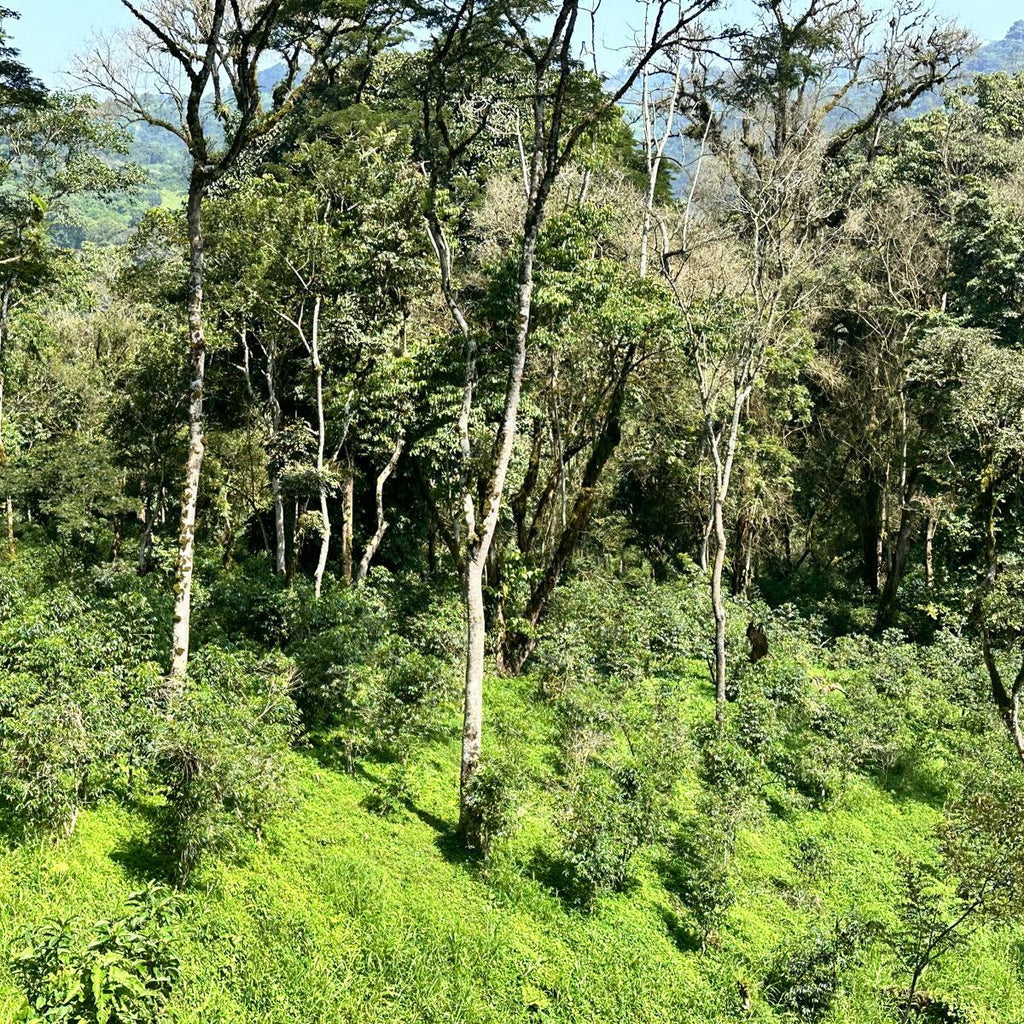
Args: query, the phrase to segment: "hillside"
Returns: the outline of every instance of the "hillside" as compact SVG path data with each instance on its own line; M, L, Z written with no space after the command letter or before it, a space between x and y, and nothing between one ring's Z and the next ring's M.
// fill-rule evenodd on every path
M1003 71L1012 73L1021 70L1024 65L1024 20L1018 20L1011 26L1003 39L986 43L967 61L966 68L970 73L988 73Z
M431 737L404 753L401 789L382 806L372 801L395 779L393 758L362 757L346 772L342 737L313 731L286 766L292 808L276 817L259 845L244 849L196 877L172 936L182 972L161 1020L185 1023L809 1021L866 1024L885 1019L893 995L906 982L887 934L898 927L901 859L930 861L947 786L979 737L962 710L976 679L949 673L956 646L937 658L926 650L890 644L860 649L845 644L822 661L805 660L817 648L804 626L783 619L770 631L776 653L747 675L751 710L785 679L791 695L828 701L839 716L854 714L854 697L864 687L899 694L875 711L891 727L896 742L885 770L833 771L826 792L767 772L762 795L735 808L741 813L727 884L729 899L702 941L702 928L673 883L670 836L708 793L692 756L672 781L672 807L658 840L631 858L622 890L581 908L565 885L565 812L572 802L572 776L566 774L566 702L584 692L569 685L555 697L561 640L576 621L578 688L589 664L617 650L589 647L595 635L575 619L551 623L552 646L534 673L517 680L487 679L489 743L523 775L514 823L486 863L467 856L452 832L458 815L456 665L448 665ZM122 912L127 895L169 869L150 839L160 807L140 791L117 789L82 813L71 841L8 847L0 852L0 945L7 947L24 928L69 913L77 930ZM618 607L602 634L627 628L635 649L648 649L651 676L605 676L588 699L599 699L601 691L617 696L626 723L658 691L668 696L663 722L677 717L688 747L711 711L705 669L686 653L703 639L689 634L692 608L703 599L683 581L658 593L642 582L609 593ZM1024 1016L1017 958L1024 932L1019 928L974 930L953 954L940 958L921 982L922 1005L934 1008L924 1019L1012 1024ZM77 577L77 602L59 584L45 598L33 595L48 577L35 571L11 587L20 594L3 627L3 672L10 674L46 659L49 641L36 626L55 613L63 624L52 639L78 631L87 658L92 613L132 608L136 622L147 622L163 603L150 588L111 576L93 593L85 577ZM237 657L249 642L235 624L263 619L268 605L238 606L258 582L238 575L221 594L237 597L218 611L208 629L220 638L202 645L199 661ZM326 599L337 616L334 635L350 635L362 612L339 592ZM0 1022L20 1020L18 986L0 965ZM671 651L640 625L651 621L653 597L674 637ZM594 606L595 591L576 588L564 607ZM384 587L364 599L392 603L408 583ZM418 621L440 623L453 619L437 605ZM923 673L920 665L944 666L945 680ZM436 650L458 636L421 641ZM616 728L604 757L616 760ZM133 662L106 664L118 673Z
M977 78L931 108L972 54L972 35L911 5L886 16L862 0L760 1L748 25L696 30L715 2L652 0L637 60L614 91L581 56L614 12L560 0L549 20L532 0L412 5L139 1L136 32L116 35L79 72L96 96L47 94L0 32L0 110L8 158L0 172L0 1024L1024 1024L1024 72ZM663 159L691 144L700 125L700 178L681 200ZM161 113L168 135L107 120L99 98ZM626 105L642 80L646 123L639 133ZM311 68L300 84L278 70Z

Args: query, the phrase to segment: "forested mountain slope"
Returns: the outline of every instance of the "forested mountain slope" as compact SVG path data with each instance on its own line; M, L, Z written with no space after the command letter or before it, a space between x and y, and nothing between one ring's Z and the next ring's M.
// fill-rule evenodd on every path
M131 6L138 31L96 43L76 67L86 92L49 94L0 37L0 962L0 1021L142 1024L170 1021L630 1021L1021 1024L1024 1006L1024 74L1000 70L963 79L973 40L911 1L881 12L859 2L758 0L745 27L717 0L654 0L624 75L610 83L592 70L590 11L577 0L322 4L321 0L151 0ZM684 146L696 155L681 191L670 158Z

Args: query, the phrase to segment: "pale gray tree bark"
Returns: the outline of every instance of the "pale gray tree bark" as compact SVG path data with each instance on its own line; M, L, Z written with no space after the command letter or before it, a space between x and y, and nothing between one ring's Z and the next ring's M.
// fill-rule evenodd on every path
M189 345L188 447L180 509L169 693L174 693L183 687L189 659L192 581L194 572L196 517L205 445L203 413L206 364L206 341L203 318L204 248L202 207L211 185L235 167L245 149L279 120L294 97L301 42L284 43L274 35L281 25L283 0L267 0L257 5L243 5L231 0L121 0L136 21L136 31L127 31L114 41L101 40L90 55L77 63L76 77L88 87L102 91L112 99L126 117L164 129L182 141L192 161L186 209L188 240L187 318ZM290 73L275 95L275 111L264 112L258 74L263 58L284 46L289 49L280 56ZM210 136L210 114L219 119L224 138L222 144ZM209 105L210 92L218 102Z
M384 499L383 494L386 483L397 466L405 444L405 437L400 437L394 446L389 461L376 477L375 496L377 519L377 526L374 534L367 544L358 569L357 582L363 582L367 577L370 566L379 549L389 525L385 515Z

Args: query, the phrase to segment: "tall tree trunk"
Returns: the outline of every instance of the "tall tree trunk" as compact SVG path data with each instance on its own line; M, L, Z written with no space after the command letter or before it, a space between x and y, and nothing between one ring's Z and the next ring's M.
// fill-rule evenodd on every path
M314 306L311 336L311 356L315 378L318 427L318 442L316 468L319 481L319 495L321 518L320 548L314 578L314 591L316 599L320 597L329 551L331 532L328 503L328 490L324 477L324 459L326 436L326 428L323 397L323 368L319 351L319 323L321 307L321 297L317 296Z
M641 277L646 277L648 268L651 230L658 183L666 146L671 137L683 77L685 48L680 47L674 68L672 90L666 109L665 123L659 136L656 123L657 113L649 91L650 77L646 68L642 74L641 105L643 118L645 150L648 174L648 187L642 215L639 272Z
M384 487L388 479L396 467L404 447L404 438L400 438L395 445L388 463L377 477L375 491L377 518L377 528L375 533L367 544L359 566L357 580L362 583L366 578L372 561L378 550L389 525L385 517L383 494Z
M479 826L472 804L472 790L481 756L482 699L486 629L483 596L483 573L497 525L505 483L514 445L531 322L534 287L534 264L541 215L551 181L545 178L525 221L518 289L517 328L494 464L482 507L483 519L478 529L471 496L465 496L467 539L469 549L464 577L464 598L467 626L467 644L464 701L464 719L460 787L460 831L471 841L476 840ZM467 388L471 398L472 376L467 375Z
M727 539L725 527L725 504L728 496L738 443L743 410L753 388L753 383L740 384L737 379L723 457L722 449L723 433L716 430L706 392L702 383L702 403L704 407L705 430L714 466L711 518L714 547L711 578L711 594L714 625L713 674L716 707L715 718L720 727L724 722L727 691L726 631L727 618L723 589L723 577L727 548ZM750 353L742 373L742 379L752 382L755 376L753 353Z
M349 465L343 485L343 513L342 536L342 573L345 580L351 582L353 575L353 530L354 508L354 468Z
M714 529L713 515L709 517L703 529L701 543L699 549L698 563L701 570L706 572L709 567L709 554L712 534Z
M175 597L170 678L178 689L183 685L189 658L191 599L195 540L196 512L201 471L204 453L203 408L205 378L206 348L203 319L204 243L202 229L202 209L206 186L202 170L195 165L192 171L187 204L187 219L189 242L188 319L190 354L189 442L181 507L178 549L174 590Z
M476 830L477 823L474 818L470 797L480 760L483 707L483 675L486 635L483 589L484 558L478 554L471 557L466 567L464 585L467 628L467 649L464 694L464 709L460 777L460 832L470 837Z
M495 639L494 647L496 672L500 675L512 674L506 660L506 654L510 632L507 628L502 575L502 545L501 538L496 537L490 548L487 564L485 568L485 613L488 630Z
M737 518L734 534L735 550L735 561L732 568L731 593L735 597L749 593L751 580L750 576L754 535L754 526L745 515L740 514Z
M122 539L122 520L120 514L116 514L113 518L113 536L110 557L110 562L115 562L119 559Z
M287 582L289 587L293 584L298 571L302 545L301 518L304 510L297 497L293 504L291 557L288 561Z
M272 475L271 484L274 514L274 531L275 573L280 576L285 576L287 571L287 550L285 509L282 485L280 474L276 472Z
M716 710L716 721L720 724L724 721L727 692L726 633L726 614L722 582L725 562L727 541L724 520L724 497L721 486L716 488L712 512L714 542L714 556L712 565L711 594L714 628L714 675Z
M925 562L926 580L926 584L929 589L934 588L934 566L933 562L934 552L934 541L937 525L936 520L934 516L929 516L927 520L926 531Z

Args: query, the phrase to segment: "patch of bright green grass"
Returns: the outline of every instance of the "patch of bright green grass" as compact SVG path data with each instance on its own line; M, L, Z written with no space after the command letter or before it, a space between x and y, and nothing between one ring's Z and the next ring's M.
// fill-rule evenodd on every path
M450 740L426 745L412 762L410 806L393 822L372 815L362 803L381 767L367 763L364 774L345 775L307 755L295 758L296 808L242 864L216 864L201 872L191 892L179 942L184 971L165 1018L183 1024L305 1024L347 1022L479 1024L540 1021L639 1024L779 1019L756 987L780 944L815 927L828 930L840 919L891 920L898 853L920 852L940 814L931 802L857 779L827 811L794 810L783 818L764 811L741 831L734 865L740 894L716 940L703 952L693 937L688 914L663 887L658 871L659 850L636 863L631 891L602 899L590 916L570 909L529 867L538 848L557 854L552 814L555 803L553 720L526 680L489 680L487 739L523 767L531 786L516 836L487 868L466 859L449 831L456 817L458 749L454 719ZM92 919L112 914L153 867L144 812L109 804L83 814L73 839L58 846L26 845L0 852L0 943L6 949L17 929L56 914L73 913ZM1024 1019L1024 1000L1013 984L1024 958L1024 932L983 930L965 948L925 974L924 988L975 1008L985 1024L1017 1024ZM827 1018L835 1024L879 1024L886 1019L882 991L900 980L877 950L852 974L850 989ZM0 966L0 1024L14 1024L21 999L5 966ZM707 707L697 675L680 680L701 712ZM741 1015L737 981L747 984L754 1000L750 1017ZM679 794L693 792L693 780L682 779Z

